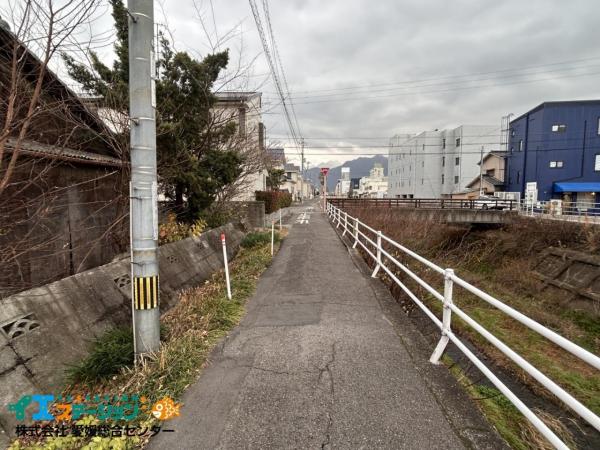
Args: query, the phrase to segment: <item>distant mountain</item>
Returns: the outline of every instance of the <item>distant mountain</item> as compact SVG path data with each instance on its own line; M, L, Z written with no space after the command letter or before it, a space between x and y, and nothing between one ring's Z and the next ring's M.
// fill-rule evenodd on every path
M340 166L342 163L338 161L331 160L323 163L318 164L317 168L318 166L319 168L323 167L327 167L330 168Z
M369 172L375 163L379 163L383 165L386 176L387 176L388 162L387 156L378 155L373 157L360 157L354 160L348 161L337 167L330 168L327 178L328 191L334 191L337 180L341 178L341 167L350 167L350 178L360 178L369 175ZM306 171L307 177L315 186L320 187L319 178L320 168L316 167Z

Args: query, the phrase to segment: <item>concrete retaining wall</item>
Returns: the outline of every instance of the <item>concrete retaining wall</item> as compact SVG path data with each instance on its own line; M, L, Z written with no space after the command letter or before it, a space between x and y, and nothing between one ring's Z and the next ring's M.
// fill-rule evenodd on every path
M546 283L546 289L559 289L564 302L571 308L586 311L596 317L600 317L600 257L581 252L551 247L541 253L534 270L534 274Z
M285 208L281 208L281 209L270 214L265 215L264 220L264 226L266 227L270 227L273 220L274 222L275 220L276 226L278 224L280 215L280 210L281 212L281 216L283 220L284 220L293 213L292 212L291 208L293 207L287 207Z
M75 363L87 354L90 341L111 327L131 324L131 286L129 257L58 281L48 285L22 292L0 300L0 428L7 433L14 433L14 416L8 413L7 406L26 394L56 392L63 382L66 365ZM201 284L223 266L220 234L224 231L227 237L229 259L234 256L245 233L241 226L228 225L203 233L199 238L192 238L159 247L161 303L161 311L166 310L175 304L179 290ZM3 440L0 434L0 446Z

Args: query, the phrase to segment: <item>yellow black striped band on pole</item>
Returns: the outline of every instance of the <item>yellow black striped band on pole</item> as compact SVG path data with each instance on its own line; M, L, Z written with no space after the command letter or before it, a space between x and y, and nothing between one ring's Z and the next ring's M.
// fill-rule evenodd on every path
M157 308L158 304L159 288L158 275L148 277L136 277L134 280L134 306L136 310L143 310Z

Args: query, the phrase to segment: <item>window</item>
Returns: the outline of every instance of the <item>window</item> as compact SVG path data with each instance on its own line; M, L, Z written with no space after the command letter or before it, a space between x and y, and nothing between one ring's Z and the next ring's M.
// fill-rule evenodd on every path
M421 185L425 184L424 183L424 179L422 177L421 181Z
M445 167L445 156L443 156L442 159L442 167Z
M565 124L556 124L552 125L552 132L565 133L567 128Z
M456 147L459 147L461 143L461 139L459 138L457 138L456 141Z
M598 123L597 134L600 135L600 116L598 119Z
M425 151L425 144L422 145L422 150Z
M549 163L549 167L552 168L562 168L564 163L562 162L564 161L550 161Z
M460 165L460 157L456 157L455 160L455 164L456 166Z
M600 172L600 154L596 154L595 157L595 161L594 170L598 172L599 170Z
M422 161L421 167L424 168L424 161Z
M511 146L510 151L511 155L514 151L514 146Z
M445 149L446 147L446 140L444 137L442 140L442 149ZM600 133L600 117L599 119L599 135Z
M520 177L521 175L520 171L517 171L516 179L516 183L519 184L520 182Z
M459 176L455 176L454 179L454 183L457 184L459 183Z
M514 137L515 135L515 130L513 129L511 129L511 137Z
M523 151L523 140L519 140L519 151Z
M551 168L556 168L556 161L550 161L549 166Z
M445 182L445 176L443 173L441 176L441 184L444 184Z

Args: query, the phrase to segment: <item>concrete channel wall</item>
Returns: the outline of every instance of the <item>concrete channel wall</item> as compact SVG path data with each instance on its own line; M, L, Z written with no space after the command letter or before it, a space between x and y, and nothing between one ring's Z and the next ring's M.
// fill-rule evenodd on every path
M13 434L16 423L13 414L8 412L7 405L16 401L23 395L32 394L56 393L63 382L66 367L82 359L88 353L90 341L107 330L116 326L129 326L131 322L131 294L130 261L128 257L69 277L41 287L22 292L0 300L0 428L5 434L0 436L0 447L8 434ZM177 291L201 284L215 272L223 267L222 246L220 239L221 232L226 233L229 259L236 254L245 232L241 225L230 224L211 230L196 238L191 238L159 247L161 311L167 310L177 302Z

